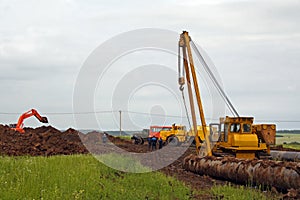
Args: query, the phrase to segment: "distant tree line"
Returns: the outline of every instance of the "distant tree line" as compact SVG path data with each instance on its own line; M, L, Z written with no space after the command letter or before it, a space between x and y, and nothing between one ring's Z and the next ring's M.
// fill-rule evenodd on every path
M280 133L287 133L296 134L300 134L300 130L278 130L275 132Z

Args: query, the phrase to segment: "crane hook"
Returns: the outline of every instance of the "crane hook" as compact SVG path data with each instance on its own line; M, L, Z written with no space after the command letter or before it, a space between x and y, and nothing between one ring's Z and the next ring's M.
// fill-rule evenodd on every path
M182 85L181 84L179 88L181 92L182 91L184 90L184 86Z

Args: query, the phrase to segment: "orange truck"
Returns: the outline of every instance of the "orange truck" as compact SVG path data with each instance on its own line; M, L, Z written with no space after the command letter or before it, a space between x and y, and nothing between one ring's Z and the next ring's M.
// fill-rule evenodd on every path
M167 131L172 129L172 126L161 126L153 125L155 126L150 126L149 133L148 137L152 138L153 137L159 138L161 137L160 134L161 131Z

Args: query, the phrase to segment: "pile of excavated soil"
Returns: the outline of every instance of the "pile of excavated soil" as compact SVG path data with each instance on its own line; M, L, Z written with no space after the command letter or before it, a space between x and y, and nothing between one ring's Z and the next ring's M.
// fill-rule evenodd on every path
M79 132L73 129L69 129L63 132L60 131L50 126L47 127L43 126L35 129L29 128L25 128L25 133L23 134L20 133L11 129L7 126L0 125L0 155L18 156L25 155L37 156L39 155L46 156L62 154L66 155L73 154L84 153L88 153L87 149L82 144L79 136Z
M63 154L63 155L78 154L82 154L89 153L89 149L93 153L106 153L111 151L112 149L108 146L101 145L102 141L103 133L97 132L95 131L84 134L80 132L70 128L67 130L62 132L50 126L44 126L33 129L34 128L24 128L25 132L26 133L22 134L9 128L8 126L0 125L0 155L17 156L27 155L34 156L47 156ZM130 141L124 140L118 137L114 137L107 134L107 142L111 142L115 144L119 147L127 151L134 152L146 152L148 149L137 145L133 145Z

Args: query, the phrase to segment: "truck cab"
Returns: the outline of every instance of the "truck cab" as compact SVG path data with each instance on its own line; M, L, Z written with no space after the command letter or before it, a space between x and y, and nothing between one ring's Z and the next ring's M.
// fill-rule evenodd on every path
M187 133L186 126L178 124L174 124L168 129L162 129L160 132L160 137L162 138L163 142L171 144L175 146L179 145L184 142L186 141L187 137Z
M151 138L153 137L160 138L161 136L160 137L160 133L163 129L163 131L167 131L172 129L172 126L162 126L152 125L154 126L150 126L149 132L149 136L147 136Z

